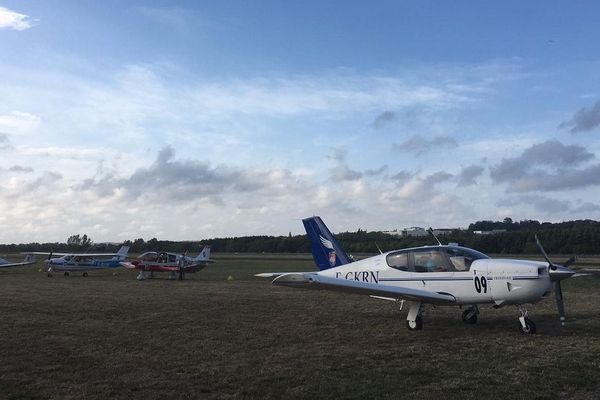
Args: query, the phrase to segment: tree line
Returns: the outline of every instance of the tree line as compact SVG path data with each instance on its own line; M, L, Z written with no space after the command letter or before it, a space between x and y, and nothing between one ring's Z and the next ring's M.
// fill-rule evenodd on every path
M502 221L478 221L469 225L467 230L455 230L448 234L439 237L442 243L455 243L491 254L534 254L539 252L533 236L537 233L547 252L565 254L600 254L600 222L592 220L581 220L553 223L530 220L517 221L507 218ZM153 238L147 241L141 238L125 241L123 244L130 246L130 253L141 253L147 251L166 251L178 253L197 253L201 246L211 244L213 252L244 253L310 253L310 245L306 235L290 235L284 236L251 236L207 239L199 241L170 241ZM334 235L349 254L374 253L403 248L437 244L431 236L394 236L381 232L358 229L354 232L343 232ZM115 252L121 244L111 243L95 243L86 235L71 235L65 243L42 243L4 244L0 245L0 253L29 251L92 252ZM476 234L475 231L491 231L495 229L504 231L491 234Z

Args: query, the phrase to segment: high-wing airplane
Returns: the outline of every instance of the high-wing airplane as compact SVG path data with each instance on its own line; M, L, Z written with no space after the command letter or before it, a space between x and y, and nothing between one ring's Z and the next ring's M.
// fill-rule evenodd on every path
M404 249L385 253L357 261L352 261L319 217L313 217L302 220L310 240L313 257L320 271L285 273L280 272L256 274L260 277L274 277L273 285L310 289L323 289L363 294L380 299L407 302L409 307L406 323L408 329L414 331L421 330L423 326L421 311L424 304L451 305L466 307L462 314L462 321L474 325L477 321L480 304L491 304L496 308L511 305L517 306L520 314L518 318L520 331L525 334L536 333L536 326L528 316L525 304L534 303L548 296L554 291L561 325L565 319L563 298L560 282L576 273L568 267L576 258L571 258L563 265L557 265L550 261L537 237L537 242L546 262L511 259L493 259L482 253L472 249L455 245L439 245Z
M154 272L171 272L171 279L175 279L178 275L178 280L183 280L185 273L194 273L206 267L210 263L215 262L210 259L211 246L204 246L197 257L190 257L180 254L165 252L147 252L140 255L134 260L130 262L121 262L122 267L141 270L136 279L141 280L154 277Z
M120 267L120 263L126 259L129 250L129 246L121 246L117 253L53 253L36 252L32 254L48 255L48 259L44 261L48 266L47 274L50 278L54 271L64 272L64 276L69 276L69 272L83 272L84 277L88 275L87 271L110 268ZM52 257L53 255L60 257Z
M30 265L35 263L36 262L34 254L26 254L26 255L25 259L21 262L14 263L1 258L0 259L0 268L11 267Z

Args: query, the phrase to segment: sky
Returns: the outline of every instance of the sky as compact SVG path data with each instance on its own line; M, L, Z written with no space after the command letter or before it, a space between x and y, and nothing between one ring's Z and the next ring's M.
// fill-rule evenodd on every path
M0 1L0 243L63 242L72 234L86 234L97 242L143 239L189 240L248 235L282 235L304 233L300 219L319 214L333 231L388 230L414 226L441 228L464 227L477 220L532 219L554 222L577 219L600 219L600 31L600 4L593 1L452 1L126 1Z

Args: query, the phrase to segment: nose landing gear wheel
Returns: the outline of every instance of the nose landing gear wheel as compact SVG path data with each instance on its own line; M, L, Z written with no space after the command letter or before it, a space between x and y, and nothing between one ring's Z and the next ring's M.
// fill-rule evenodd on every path
M536 326L533 322L533 321L526 317L524 319L525 326L524 328L520 321L519 322L519 329L522 334L535 334L536 332Z
M476 313L472 310L464 310L462 314L462 321L468 324L474 324L477 322L478 318Z
M406 325L409 330L414 331L422 330L423 326L423 321L421 315L418 315L415 319L415 321L411 321L407 320Z

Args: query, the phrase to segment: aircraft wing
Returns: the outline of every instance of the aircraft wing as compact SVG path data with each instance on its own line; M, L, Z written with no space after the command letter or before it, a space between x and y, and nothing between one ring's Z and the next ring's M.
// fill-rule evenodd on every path
M125 268L131 269L135 269L137 268L136 265L135 265L130 262L120 262L120 265Z
M36 263L35 257L31 256L27 256L24 261L16 263L12 263L6 260L2 259L0 259L0 268L9 267L24 266L34 264Z
M287 273L279 276L273 280L273 285L277 285L309 289L323 289L361 294L381 297L419 301L430 303L450 304L456 301L455 297L447 293L441 293L399 286L395 286L335 278L319 275L315 273Z
M255 274L253 275L257 277L268 278L274 278L278 277L282 275L291 274L309 274L306 272L270 272L266 273L261 273Z
M91 257L97 257L116 256L121 254L115 253L69 253L47 252L26 252L28 253L23 253L21 254L43 255L49 255L61 257L62 256L70 256Z

